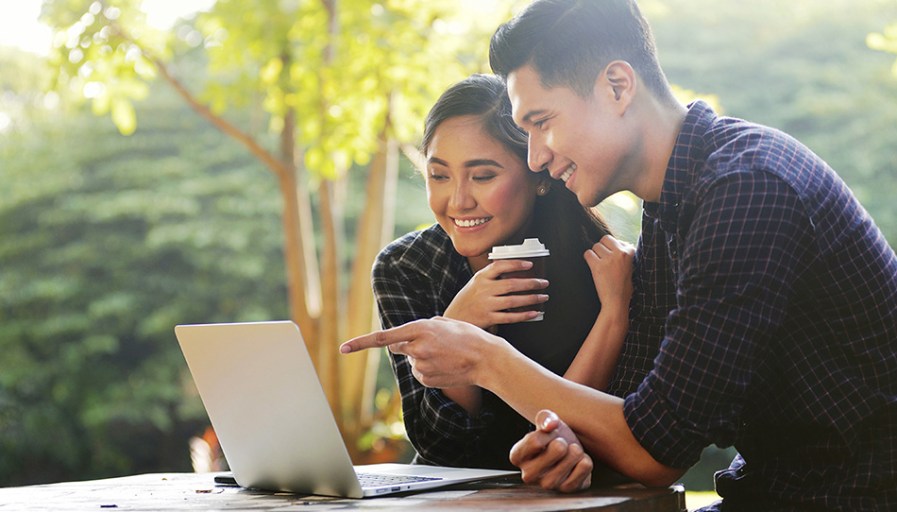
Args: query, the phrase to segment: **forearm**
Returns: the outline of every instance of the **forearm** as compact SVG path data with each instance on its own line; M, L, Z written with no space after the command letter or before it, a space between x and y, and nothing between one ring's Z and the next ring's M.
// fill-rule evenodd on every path
M515 351L510 350L500 357L493 357L479 384L499 396L524 417L534 418L540 409L551 409L574 430L588 453L617 471L647 485L669 485L685 471L660 464L642 447L632 434L623 414L623 400L560 377L543 368Z
M472 416L478 415L482 404L482 391L479 387L473 386L460 386L441 389L443 394L449 399L456 403Z
M623 308L612 308L608 307L601 310L593 326L574 359L563 376L566 379L596 389L605 390L614 372L620 353L622 344L628 329L628 311Z

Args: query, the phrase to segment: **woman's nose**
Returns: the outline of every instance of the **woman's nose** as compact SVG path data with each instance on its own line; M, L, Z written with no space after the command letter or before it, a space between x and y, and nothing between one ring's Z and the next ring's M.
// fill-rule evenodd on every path
M454 187L451 198L451 206L456 209L461 210L469 209L475 207L476 202L471 192L468 181L462 180Z

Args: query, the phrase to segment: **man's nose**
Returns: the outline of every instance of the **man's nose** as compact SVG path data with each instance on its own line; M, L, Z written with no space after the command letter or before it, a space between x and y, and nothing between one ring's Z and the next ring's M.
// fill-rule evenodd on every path
M539 172L547 168L551 160L550 152L537 136L530 135L528 142L528 153L527 155L528 165L531 171L535 172Z

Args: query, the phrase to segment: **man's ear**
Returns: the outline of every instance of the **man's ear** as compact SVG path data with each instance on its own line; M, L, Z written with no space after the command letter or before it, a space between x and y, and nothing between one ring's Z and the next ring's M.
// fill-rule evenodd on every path
M606 94L612 94L614 102L620 105L624 110L631 102L634 97L638 82L636 73L632 67L628 62L620 60L616 60L609 63L602 74L600 74L596 83L596 87L602 84Z

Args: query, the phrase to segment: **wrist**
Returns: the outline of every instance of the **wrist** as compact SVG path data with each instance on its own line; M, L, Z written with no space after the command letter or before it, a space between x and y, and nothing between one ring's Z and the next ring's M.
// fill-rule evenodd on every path
M441 316L445 318L449 318L455 320L459 320L463 321L463 319L459 318L453 306L454 302L452 302L443 312Z
M624 321L628 323L629 311L629 304L627 303L612 301L608 301L601 304L599 316L604 316L616 321Z
M481 350L476 364L476 368L474 374L474 384L481 388L488 389L494 392L496 386L502 382L500 374L508 361L508 350L515 350L502 338L487 332L487 342L481 345Z

